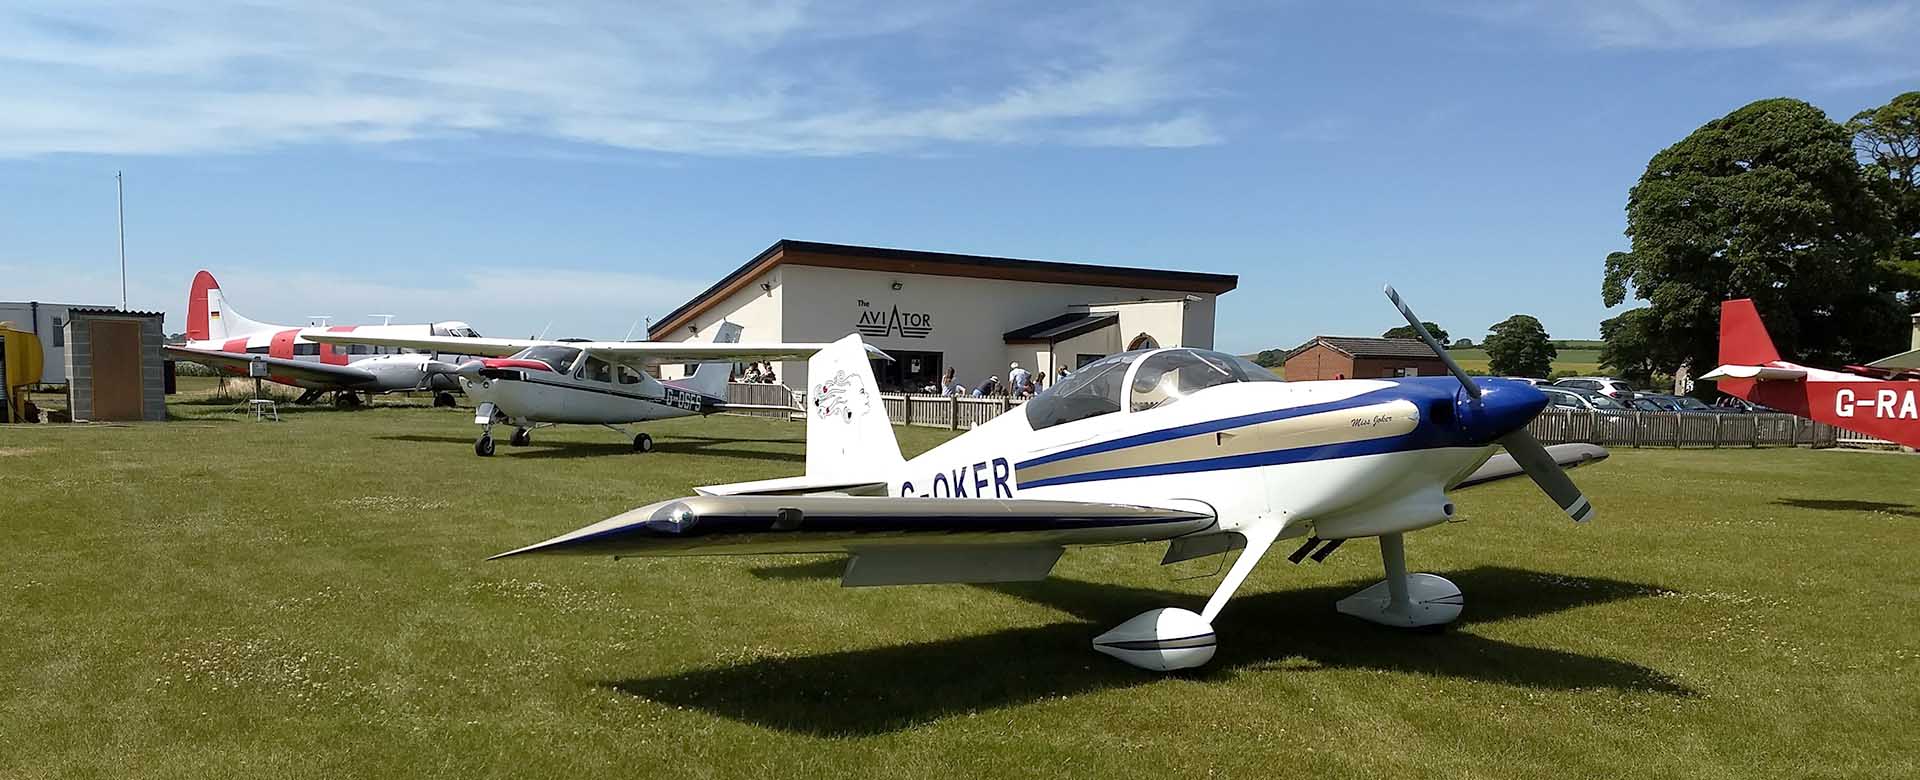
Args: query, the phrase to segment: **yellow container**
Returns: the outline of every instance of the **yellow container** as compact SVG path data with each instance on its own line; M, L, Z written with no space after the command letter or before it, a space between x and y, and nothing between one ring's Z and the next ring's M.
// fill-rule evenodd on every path
M16 329L11 322L0 322L0 341L5 343L5 374L0 380L5 385L7 402L12 408L12 419L20 419L24 408L24 400L16 388L37 383L42 373L44 357L39 339L33 333Z

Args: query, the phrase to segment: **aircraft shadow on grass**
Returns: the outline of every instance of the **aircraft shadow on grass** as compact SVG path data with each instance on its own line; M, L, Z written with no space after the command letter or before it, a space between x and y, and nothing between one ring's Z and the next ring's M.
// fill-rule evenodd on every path
M698 454L793 463L804 463L804 455L715 445L738 444L782 443L790 441L784 439L728 438L674 435L655 439L654 455ZM632 453L631 444L622 442L583 442L573 441L546 443L536 433L533 443L526 447L509 448L504 438L496 438L499 454L507 457L562 459L607 457ZM473 444L473 438L439 434L400 434L374 437L381 440L417 443Z
M1778 505L1814 510L1846 512L1866 512L1912 518L1920 518L1920 510L1911 504L1860 500L1782 498L1772 502Z
M862 736L900 730L959 714L1007 707L1048 698L1151 683L1162 678L1096 655L1088 645L1094 635L1146 608L1197 601L1194 595L1068 580L985 587L989 590L1057 608L1085 621L1007 630L978 636L794 658L776 658L655 678L612 681L602 685L628 694L780 730L822 736ZM1332 603L1371 582L1255 594L1235 599L1214 623L1224 641L1211 665L1176 676L1203 681L1226 681L1238 671L1284 666L1291 674L1320 669L1371 669L1555 690L1606 688L1686 697L1696 692L1657 670L1624 661L1506 643L1461 630L1438 633L1402 632L1337 615ZM1443 573L1471 596L1460 626L1548 614L1578 607L1666 593L1659 587L1606 579L1567 577L1499 567ZM841 560L755 570L763 577L786 579L839 575Z

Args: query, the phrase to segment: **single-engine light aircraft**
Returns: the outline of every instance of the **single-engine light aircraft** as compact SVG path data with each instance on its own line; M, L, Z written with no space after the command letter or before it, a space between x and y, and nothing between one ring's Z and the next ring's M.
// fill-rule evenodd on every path
M1808 367L1782 360L1751 299L1736 299L1722 302L1719 355L1721 365L1701 378L1715 381L1720 392L1785 412L1912 447L1920 447L1920 380L1920 371L1907 366L1911 353L1894 356L1866 366L1848 366L1848 371L1834 371Z
M742 326L724 321L714 328L712 343L518 339L367 335L355 332L313 335L321 343L372 345L426 350L458 348L484 358L463 363L456 370L462 390L477 404L475 420L483 429L473 448L478 456L492 456L496 449L491 429L499 423L515 427L508 444L517 447L530 444L533 429L559 424L599 425L632 437L633 451L648 452L654 447L650 434L630 433L619 425L741 409L790 409L785 406L731 404L727 397L727 386L735 361L770 361L804 359L824 348L827 344L739 343ZM646 363L700 363L687 379L663 381L646 372Z
M461 349L466 339L480 335L464 322L451 321L422 324L353 325L301 327L266 324L247 319L225 303L220 286L211 273L201 269L194 278L189 295L187 344L163 349L169 356L203 364L238 376L249 376L250 364L265 364L270 381L305 389L295 403L311 403L332 391L336 406L358 406L361 394L435 390L435 406L453 406L458 387L453 371L472 353ZM362 346L342 349L316 339L318 335L339 333L385 336L429 336L443 339L436 352L412 353Z
M1462 612L1460 589L1439 575L1407 573L1403 534L1447 522L1456 513L1447 491L1525 473L1575 521L1591 520L1593 508L1561 469L1606 457L1605 450L1584 444L1544 448L1525 428L1548 400L1527 382L1469 377L1423 330L1421 336L1449 365L1455 377L1281 382L1263 368L1230 354L1187 347L1128 351L1090 364L1021 406L910 460L902 459L857 333L811 358L805 476L699 488L698 495L654 503L497 557L539 553L639 556L787 553L846 553L845 586L1044 580L1067 546L1168 542L1163 564L1244 549L1200 612L1168 607L1146 612L1093 639L1094 649L1139 667L1161 671L1203 665L1217 646L1212 622L1271 545L1281 539L1303 539L1289 560L1324 559L1353 537L1379 537L1385 580L1337 602L1338 611L1389 626L1414 627L1447 624ZM1409 323L1422 327L1388 287Z

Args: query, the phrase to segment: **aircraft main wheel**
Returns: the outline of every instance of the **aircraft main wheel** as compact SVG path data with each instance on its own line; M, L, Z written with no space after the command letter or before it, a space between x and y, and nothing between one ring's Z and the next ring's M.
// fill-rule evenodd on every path
M514 447L522 447L530 444L530 431L523 428L517 428L510 437L509 444Z
M484 435L476 441L474 448L476 455L483 457L493 456L495 450L495 445L493 440L490 435Z
M651 452L654 447L652 438L647 433L640 433L633 439L633 451L643 453Z
M435 394L433 401L433 406L437 408L450 408L456 406L456 400L453 394L448 392L440 392Z
M354 408L360 406L360 400L357 394L349 392L341 392L335 395L334 402L335 408L345 409Z

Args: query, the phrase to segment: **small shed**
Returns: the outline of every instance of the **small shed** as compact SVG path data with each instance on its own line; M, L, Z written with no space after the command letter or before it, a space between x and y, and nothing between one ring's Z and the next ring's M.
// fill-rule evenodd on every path
M1414 339L1319 336L1287 353L1284 377L1289 381L1370 378L1385 378L1442 375L1448 373L1445 364L1424 342Z
M162 346L164 338L162 313L84 308L72 308L64 325L66 348L64 358L69 394L69 410L75 420L137 421L162 421L166 419Z

